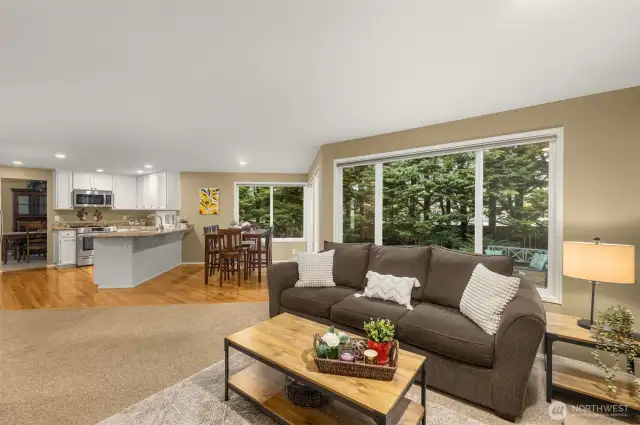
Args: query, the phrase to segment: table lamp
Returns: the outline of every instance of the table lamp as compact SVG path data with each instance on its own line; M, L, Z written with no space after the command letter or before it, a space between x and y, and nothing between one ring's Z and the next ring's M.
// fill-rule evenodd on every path
M588 329L594 324L594 311L595 289L600 282L627 284L635 284L635 247L631 245L622 245L601 243L599 238L595 238L592 242L563 242L563 272L565 276L588 280L592 285L591 306L590 319L578 319L578 326Z

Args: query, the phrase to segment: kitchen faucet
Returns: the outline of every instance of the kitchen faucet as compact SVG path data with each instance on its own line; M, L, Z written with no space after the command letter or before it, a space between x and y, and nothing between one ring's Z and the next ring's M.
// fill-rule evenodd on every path
M148 218L152 216L154 216L160 219L160 226L155 228L158 230L163 231L164 231L163 221L161 216L157 214L153 213L151 214L150 214L146 217Z

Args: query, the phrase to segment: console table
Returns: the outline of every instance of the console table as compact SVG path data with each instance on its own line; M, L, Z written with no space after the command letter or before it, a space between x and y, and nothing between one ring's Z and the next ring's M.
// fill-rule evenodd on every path
M553 342L561 342L595 348L596 342L590 335L588 330L577 326L577 317L553 313L546 313L547 323L545 335L546 377L546 391L547 403L551 401L554 392L560 392L576 395L590 402L615 404L627 407L628 414L640 414L640 402L633 397L634 391L633 382L625 371L618 372L617 381L618 394L613 395L608 393L603 373L595 365L584 362L570 361L561 357L553 357Z

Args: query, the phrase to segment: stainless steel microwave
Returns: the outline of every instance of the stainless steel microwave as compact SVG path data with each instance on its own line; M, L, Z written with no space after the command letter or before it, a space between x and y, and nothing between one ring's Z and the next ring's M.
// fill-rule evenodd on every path
M73 190L73 199L74 207L104 207L111 208L113 204L113 195L111 191L89 190Z

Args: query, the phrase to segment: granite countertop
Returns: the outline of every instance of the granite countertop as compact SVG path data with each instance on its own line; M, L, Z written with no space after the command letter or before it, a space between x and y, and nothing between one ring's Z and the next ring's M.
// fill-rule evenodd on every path
M65 230L78 228L83 227L103 227L107 226L128 227L139 227L147 225L145 224L129 225L128 220L108 221L109 220L100 221L96 221L84 220L86 221L66 222L54 222L52 226L52 230Z
M128 230L97 234L94 236L97 238L120 238L141 237L145 237L161 235L173 233L182 232L186 233L193 230L192 226L184 229L176 229L158 230L154 227L146 227L140 228L139 225L136 229Z

